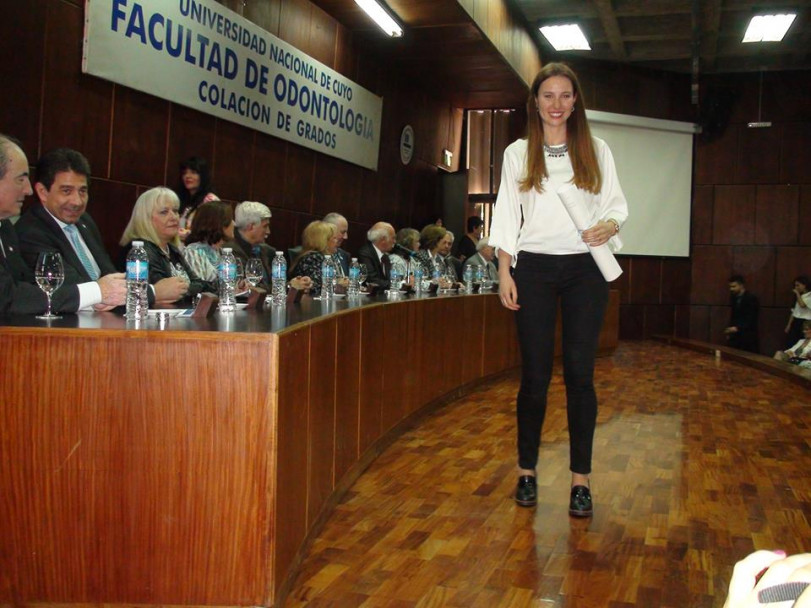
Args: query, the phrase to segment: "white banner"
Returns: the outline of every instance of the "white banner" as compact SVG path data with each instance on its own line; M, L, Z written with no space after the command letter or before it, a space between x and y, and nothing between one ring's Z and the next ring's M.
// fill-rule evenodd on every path
M383 99L212 0L86 0L82 71L257 130L373 170L377 170Z

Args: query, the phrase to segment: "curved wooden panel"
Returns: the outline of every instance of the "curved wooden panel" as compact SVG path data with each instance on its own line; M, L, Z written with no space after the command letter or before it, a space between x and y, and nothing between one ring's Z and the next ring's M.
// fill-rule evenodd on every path
M0 519L4 528L0 541L0 602L272 606L281 596L308 539L328 515L340 493L392 438L425 409L519 363L513 318L494 294L330 306L310 300L297 307L202 320L172 320L168 331L133 331L116 315L65 316L61 329L48 329L33 320L2 318L0 372L4 380L0 418ZM601 348L616 346L618 294L613 291Z

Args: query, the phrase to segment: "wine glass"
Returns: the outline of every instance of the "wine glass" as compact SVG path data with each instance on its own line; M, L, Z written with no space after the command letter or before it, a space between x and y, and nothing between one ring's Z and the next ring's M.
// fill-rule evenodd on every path
M35 318L48 320L62 318L58 315L52 314L51 309L51 297L53 292L61 286L64 280L64 268L61 255L57 252L41 252L38 257L35 272L35 278L38 285L46 295L47 299L47 312L43 315L39 315Z
M358 265L359 269L359 276L358 278L359 284L363 284L366 280L368 276L368 270L366 264L362 263Z
M264 269L261 259L255 257L248 260L245 266L245 277L248 283L253 287L255 287L259 284L263 277Z

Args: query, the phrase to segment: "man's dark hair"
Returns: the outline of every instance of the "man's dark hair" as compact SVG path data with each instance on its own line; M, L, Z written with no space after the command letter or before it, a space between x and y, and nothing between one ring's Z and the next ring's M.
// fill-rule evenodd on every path
M36 183L42 183L49 191L54 182L56 175L59 173L72 171L87 178L88 182L90 181L91 171L88 160L82 154L75 150L67 148L58 148L45 153L38 161L36 167Z
M16 138L0 133L0 179L4 178L7 171L7 166L10 160L8 151L10 146L14 145L22 149L22 145Z
M729 279L730 284L731 283L738 283L742 285L745 285L745 281L742 275L738 274L733 274Z
M794 282L798 282L804 285L806 289L806 290L811 289L811 279L806 275L800 275L796 277L795 276ZM0 175L1 178L3 176L1 175Z
M472 216L467 219L467 232L471 232L477 229L485 223L480 217L476 216Z

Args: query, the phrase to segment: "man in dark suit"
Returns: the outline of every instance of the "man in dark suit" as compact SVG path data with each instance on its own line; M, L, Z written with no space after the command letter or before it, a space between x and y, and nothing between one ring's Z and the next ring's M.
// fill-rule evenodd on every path
M0 312L16 314L35 314L44 312L47 305L47 297L35 284L34 274L21 255L17 235L8 218L19 214L24 198L32 193L26 157L16 140L0 134ZM111 274L89 284L66 283L54 292L52 299L53 310L59 312L72 312L84 307L93 306L98 310L105 310L124 303L126 288L121 274Z
M269 290L272 267L272 261L276 253L275 249L265 242L270 233L270 220L272 216L270 209L260 202L244 201L237 206L235 212L235 228L233 242L226 246L231 246L235 256L241 260L244 265L251 257L257 257L262 260L264 275L259 285L264 289Z
M272 216L270 209L260 202L244 201L237 206L235 212L235 223L234 240L225 246L231 246L234 254L245 264L251 257L257 257L262 260L264 271L262 280L258 286L269 292L271 288L272 261L277 251L265 242L270 233L270 220ZM310 289L312 280L308 277L297 277L290 280L290 286L300 290Z
M391 262L389 255L395 245L395 230L391 224L383 222L377 222L367 233L368 242L360 247L357 254L358 262L367 266L367 283L376 285L382 289L388 289L390 285L389 274L391 267Z
M351 256L347 251L341 248L342 244L348 239L348 222L344 216L336 212L330 212L322 220L332 224L337 227L339 240L337 250L333 257L337 259L339 263L341 276L348 277L349 273L349 268Z
M741 275L734 275L729 278L730 301L731 308L729 326L724 330L730 346L755 353L759 353L758 319L759 307L758 298L746 290L744 280Z

